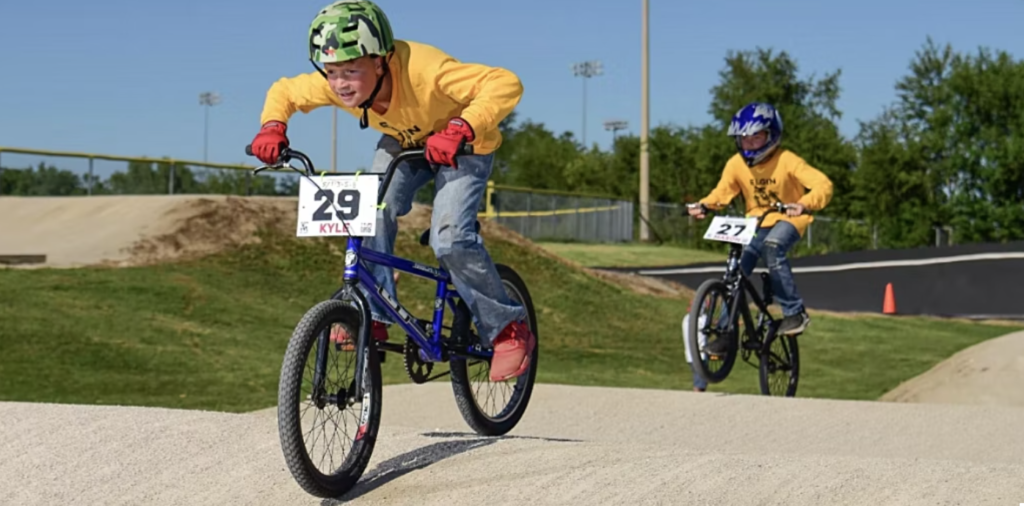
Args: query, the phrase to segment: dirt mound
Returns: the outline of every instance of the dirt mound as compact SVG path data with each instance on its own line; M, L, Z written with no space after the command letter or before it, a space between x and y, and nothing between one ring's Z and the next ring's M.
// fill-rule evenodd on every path
M218 195L140 195L134 196L45 197L0 197L0 244L0 255L46 255L46 263L26 267L63 268L89 266L124 267L194 259L259 241L256 231L263 227L293 235L298 204L295 197L249 197ZM693 294L681 285L649 277L589 269L537 246L523 236L489 220L481 219L481 232L486 241L506 241L617 286L643 294L674 298ZM418 234L430 226L431 207L416 204L409 214L399 219L400 229Z
M181 204L168 211L164 217L171 226L168 232L153 236L141 238L127 248L128 260L104 262L109 265L143 265L170 261L193 259L259 241L256 232L261 228L270 228L287 233L294 231L297 199L276 197L225 197L199 197Z
M136 265L195 258L259 240L254 234L261 227L273 228L288 234L294 233L297 200L293 198L225 197L216 199L199 198L179 206L168 213L167 219L176 224L170 232L154 237L142 239L131 246L129 260L118 262L117 265ZM507 241L538 255L549 258L572 268L582 270L597 278L643 294L667 297L690 295L689 290L679 285L649 277L589 269L539 247L525 237L493 221L481 219L481 233L485 239ZM430 206L415 204L409 214L399 218L399 229L417 234L430 227L432 210Z
M1024 390L1020 386L1024 381L1024 332L1018 332L988 340L960 351L924 373L909 380L882 396L880 400L893 402L991 405L1024 407Z

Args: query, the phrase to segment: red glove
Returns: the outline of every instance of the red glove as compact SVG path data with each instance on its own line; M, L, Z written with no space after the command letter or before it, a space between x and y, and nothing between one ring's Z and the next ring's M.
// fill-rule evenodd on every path
M467 142L471 142L476 138L473 129L464 119L457 117L449 121L445 130L427 137L425 155L427 160L431 163L458 168L455 158Z
M286 135L287 125L277 121L269 121L264 124L259 132L255 137L251 144L253 154L261 161L266 164L272 164L278 161L282 149L289 146L289 141Z

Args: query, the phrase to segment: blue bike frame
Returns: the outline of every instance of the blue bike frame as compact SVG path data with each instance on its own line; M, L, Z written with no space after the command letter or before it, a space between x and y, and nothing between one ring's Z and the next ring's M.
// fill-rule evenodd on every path
M446 302L454 312L456 308L453 298L458 296L458 291L450 287L451 281L450 275L442 268L438 268L384 253L362 248L362 237L349 237L345 259L352 259L345 265L344 280L347 285L360 286L384 308L395 322L415 341L422 351L424 360L435 362L443 360L441 335ZM437 284L432 322L430 336L419 321L397 301L393 300L376 282L369 270L364 266L362 261L382 265L417 276L431 279ZM467 355L482 358L490 358L492 351L475 347L459 351Z
M348 288L356 288L360 286L386 309L391 316L416 343L423 352L421 358L433 362L444 361L444 350L441 338L445 302L456 312L457 308L453 299L459 293L450 287L451 277L443 268L436 268L391 255L362 248L363 238L350 236L347 243L344 282L345 286L331 297L339 300ZM432 279L437 285L430 337L420 322L397 301L393 300L376 282L369 270L363 265L362 260L382 265L418 276ZM425 151L421 148L405 150L399 153L391 160L379 187L377 202L379 206L399 164L408 160L424 157ZM279 160L299 159L303 163L305 170L299 171L293 167L287 166L312 180L315 174L312 161L302 152L285 147L281 152ZM454 351L456 355L488 359L494 352L476 345ZM364 298L353 292L353 298L365 321L369 321L369 311ZM368 325L364 325L358 340L369 345L370 333ZM473 154L472 145L462 145L459 154ZM272 168L264 165L254 170L254 174ZM246 149L246 155L254 156L250 144ZM361 368L361 354L356 357Z

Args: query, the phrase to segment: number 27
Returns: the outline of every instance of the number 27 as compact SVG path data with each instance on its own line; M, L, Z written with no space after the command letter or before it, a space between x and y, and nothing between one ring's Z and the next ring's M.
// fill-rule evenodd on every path
M347 221L351 221L358 217L359 213L359 207L361 196L359 191L352 189L346 189L339 192L337 196L337 204L343 211L339 213L342 220ZM332 215L328 208L335 203L335 194L332 190L326 189L321 189L316 193L315 197L317 201L323 201L321 205L314 212L312 217L313 221L332 221ZM350 212L343 212L347 208Z
M737 229L733 236L738 236L746 229L747 225L743 224L738 224L734 225L732 224L726 223L722 224L722 228L715 233L718 234L725 234L731 230L734 226Z

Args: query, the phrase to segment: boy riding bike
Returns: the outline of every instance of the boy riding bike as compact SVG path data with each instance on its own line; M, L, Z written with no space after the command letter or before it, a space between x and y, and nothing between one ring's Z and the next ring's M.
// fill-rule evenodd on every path
M743 193L747 216L759 217L778 201L788 205L786 215L773 214L766 217L751 242L743 250L739 266L747 276L751 275L759 257L765 258L771 279L773 292L784 313L778 331L780 335L793 335L803 332L811 321L798 293L786 254L802 237L813 218L803 212L822 210L831 201L833 186L827 176L791 151L780 148L783 126L779 113L770 104L753 102L740 109L733 117L728 132L735 140L738 152L728 160L717 187L697 203L688 206L688 214L702 220L708 209L717 209L727 206L736 195ZM721 355L727 352L729 343L727 339L717 339L704 349L709 353Z
M377 144L371 172L382 173L402 148L425 147L427 160L400 164L383 199L384 205L378 216L378 234L364 242L364 247L392 255L397 232L397 218L410 212L416 191L435 177L436 193L433 207L430 242L440 263L451 274L454 284L474 315L483 346L494 346L490 374L492 382L520 376L527 368L536 340L524 322L525 309L508 298L496 269L475 228L477 211L492 169L494 153L503 140L497 125L518 105L523 89L519 78L508 70L477 64L462 63L437 48L421 43L394 39L390 24L383 11L371 1L339 0L322 9L309 26L309 57L317 71L277 80L268 90L261 118L261 129L252 142L252 152L264 163L274 163L283 147L288 147L287 122L296 111L307 113L321 106L336 106L359 118L361 129L370 126L383 133ZM388 314L368 293L373 317L372 335L379 341L387 341ZM395 289L390 267L370 264L377 283L395 300ZM351 344L352 330L341 326L332 333L332 341ZM466 143L474 146L474 154L455 156ZM440 166L434 177L428 163Z

